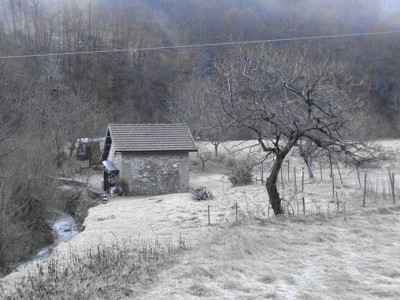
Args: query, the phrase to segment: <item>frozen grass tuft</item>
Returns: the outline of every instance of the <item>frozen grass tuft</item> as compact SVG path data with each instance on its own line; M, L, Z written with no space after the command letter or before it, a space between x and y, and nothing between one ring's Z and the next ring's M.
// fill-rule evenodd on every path
M13 289L3 289L1 299L112 299L135 296L141 288L145 288L151 284L160 270L173 261L175 253L190 249L184 240L180 237L177 242L163 245L156 240L149 239L116 241L109 245L101 243L94 249L88 248L83 255L77 255L71 250L69 260L60 259L55 255L45 264L39 265L19 282L16 282Z

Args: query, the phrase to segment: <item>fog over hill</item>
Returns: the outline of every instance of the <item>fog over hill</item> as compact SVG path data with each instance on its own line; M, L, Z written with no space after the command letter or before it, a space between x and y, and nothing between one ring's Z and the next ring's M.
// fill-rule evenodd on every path
M164 46L315 36L387 31L400 29L400 2L392 0L323 0L319 1L301 0L146 0L139 1L117 0L87 0L83 1L69 0L1 0L2 14L1 37L8 40L0 49L3 55L14 53L20 54L104 50L122 48ZM64 57L55 61L49 60L65 79L63 83L70 87L73 81L93 93L108 106L111 120L117 117L128 122L145 120L151 122L167 120L165 113L166 100L173 96L173 91L176 87L198 75L211 75L215 58L223 56L229 48L211 47L194 49L144 52L135 52L133 56L98 55L95 65L90 57L68 58ZM378 134L394 133L400 130L397 120L400 83L397 53L399 46L399 34L382 34L377 36L316 40L330 51L357 77L368 83L369 89L368 93L374 108L372 119L385 118L388 127ZM126 114L116 113L122 105ZM301 43L292 42L293 48ZM38 69L46 70L45 64Z

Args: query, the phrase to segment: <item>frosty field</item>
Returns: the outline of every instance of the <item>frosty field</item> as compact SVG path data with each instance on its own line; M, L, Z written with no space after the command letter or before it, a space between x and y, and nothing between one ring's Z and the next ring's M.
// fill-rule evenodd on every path
M151 283L139 289L135 286L125 286L135 292L129 295L115 290L115 299L201 299L205 298L234 299L400 299L400 193L400 180L395 176L395 205L390 190L388 168L396 175L400 170L397 153L400 141L384 141L383 146L394 155L395 159L359 170L360 181L356 170L339 164L339 171L334 163L334 194L328 161L322 161L322 181L318 161L315 162L315 179L310 179L304 174L304 190L302 191L302 170L304 164L298 155L289 155L289 182L287 164L283 168L279 191L285 200L287 214L282 217L275 217L269 207L265 186L259 181L252 185L232 187L224 173L221 161L207 162L205 173L201 169L201 162L191 156L191 167L190 182L193 187L206 186L214 195L214 200L193 201L190 194L175 194L147 197L112 197L107 204L91 208L84 224L85 230L69 242L59 245L53 255L63 262L68 262L69 253L82 253L89 247L95 248L99 243L112 244L116 240L145 238L167 243L180 237L191 246L191 250L179 254L173 262L164 267L151 279ZM25 273L13 273L2 280L4 286L16 281ZM365 172L367 176L365 208L363 204ZM229 157L225 149L220 148L226 161ZM255 177L261 178L260 169L255 169ZM294 167L296 167L296 186L294 182ZM305 200L305 216L303 212L303 196ZM208 223L208 207L210 211L210 227ZM266 164L264 170L266 179L268 168ZM97 294L92 299L103 298ZM236 222L236 202L238 209Z

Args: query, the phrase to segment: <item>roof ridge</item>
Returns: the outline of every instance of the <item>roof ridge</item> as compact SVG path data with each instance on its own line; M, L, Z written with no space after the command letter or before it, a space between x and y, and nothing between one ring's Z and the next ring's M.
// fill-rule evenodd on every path
M187 124L183 123L150 123L146 124L142 123L136 124L109 124L108 127L112 140L115 145L115 151L133 151L131 152L140 151L197 151L197 149L193 137Z

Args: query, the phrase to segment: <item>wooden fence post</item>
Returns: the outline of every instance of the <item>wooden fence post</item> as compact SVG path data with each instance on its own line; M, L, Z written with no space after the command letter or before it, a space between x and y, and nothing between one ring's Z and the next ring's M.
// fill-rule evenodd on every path
M392 190L393 200L393 204L394 204L396 203L395 198L395 176L393 171L392 174Z
M297 192L297 187L296 172L296 167L294 167L294 183L295 195Z
M366 198L366 194L367 190L366 187L367 177L367 173L365 173L364 182L364 190L363 203L363 207L365 207Z
M333 173L331 177L332 179L332 188L333 196L335 196L335 184L334 175Z
M329 151L329 155L330 169L330 177L333 177L333 170L332 161L331 154Z
M336 164L338 171L341 183L342 185L343 183L342 177L338 162L336 162Z
M304 194L304 168L303 168L301 173L302 177L302 191Z
M337 209L338 213L340 209L339 204L338 194L336 190L336 197Z
M237 201L235 205L236 213L236 222L238 222L238 205Z
M357 174L359 185L360 189L361 187L361 182L359 172L358 167L356 167Z
M322 171L322 165L321 161L319 161L320 171L321 182L323 180Z
M208 225L210 226L211 225L210 220L210 205L208 205Z
M264 183L264 162L262 162L261 165L261 181L263 185Z
M303 215L305 215L305 199L303 196L302 198L303 211Z

